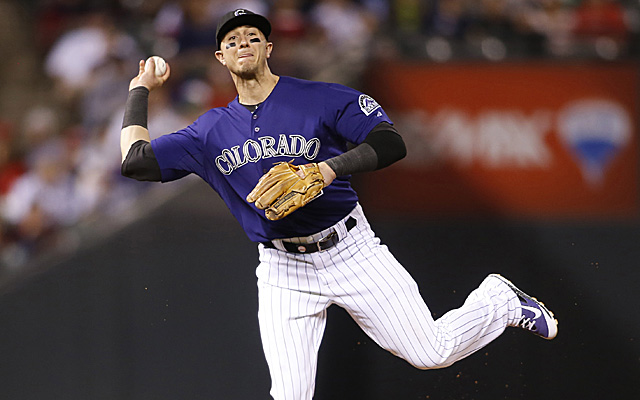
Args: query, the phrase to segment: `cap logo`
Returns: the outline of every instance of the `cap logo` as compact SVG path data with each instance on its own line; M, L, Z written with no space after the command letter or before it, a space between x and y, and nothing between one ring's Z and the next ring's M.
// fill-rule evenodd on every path
M234 12L234 16L238 16L247 14L247 10L243 9L239 9Z

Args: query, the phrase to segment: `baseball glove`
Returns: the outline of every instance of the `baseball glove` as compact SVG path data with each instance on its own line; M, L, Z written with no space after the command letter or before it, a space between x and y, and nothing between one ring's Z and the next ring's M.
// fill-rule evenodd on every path
M279 220L321 195L324 184L324 180L316 162L304 165L294 165L289 162L282 162L277 164L261 177L258 183L245 199L250 203L255 203L256 208L265 209L265 216L270 220ZM298 173L299 171L303 177L301 177Z

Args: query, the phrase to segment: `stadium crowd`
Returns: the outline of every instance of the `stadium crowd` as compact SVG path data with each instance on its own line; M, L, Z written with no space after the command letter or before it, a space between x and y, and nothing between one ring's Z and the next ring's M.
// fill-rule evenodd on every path
M137 73L137 61L152 55L162 55L172 66L172 79L151 97L150 133L157 136L181 128L209 107L226 105L236 94L226 70L213 58L217 18L230 9L241 7L269 16L275 28L271 37L277 48L270 62L274 73L341 83L360 88L363 71L385 60L411 58L437 63L471 59L486 62L517 59L567 59L576 58L610 60L638 58L640 39L640 1L615 0L0 0L0 138L0 276L18 271L35 258L51 250L73 248L79 239L80 226L95 226L126 214L149 187L120 177L119 133L129 80Z

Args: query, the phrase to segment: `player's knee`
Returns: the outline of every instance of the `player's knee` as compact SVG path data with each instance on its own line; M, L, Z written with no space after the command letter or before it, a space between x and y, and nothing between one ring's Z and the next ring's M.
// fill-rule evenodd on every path
M413 367L418 369L423 370L435 369L440 368L436 363L430 362L409 362Z
M452 360L446 357L435 357L432 355L424 355L424 357L415 358L411 359L406 359L407 362L414 367L421 370L438 369L444 368L449 366L453 364Z
M275 400L311 400L313 395L313 386L310 382L292 381L287 384L283 382L280 384L272 384L271 395Z
M453 363L448 363L443 361L442 363L436 363L432 362L424 363L410 363L412 366L418 369L423 370L439 369L448 367Z

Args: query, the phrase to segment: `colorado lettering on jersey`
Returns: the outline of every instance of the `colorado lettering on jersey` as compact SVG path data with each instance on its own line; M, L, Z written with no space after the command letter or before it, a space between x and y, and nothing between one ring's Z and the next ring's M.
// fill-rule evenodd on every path
M288 135L284 134L280 134L277 140L273 137L269 136L258 137L258 141L251 139L246 140L243 144L234 146L229 149L223 149L220 154L215 159L215 163L218 169L225 175L230 175L232 172L250 162L255 163L262 159L284 156L297 157L303 156L310 161L314 160L317 156L320 150L321 144L319 138L314 138L307 140L304 136L295 134Z

